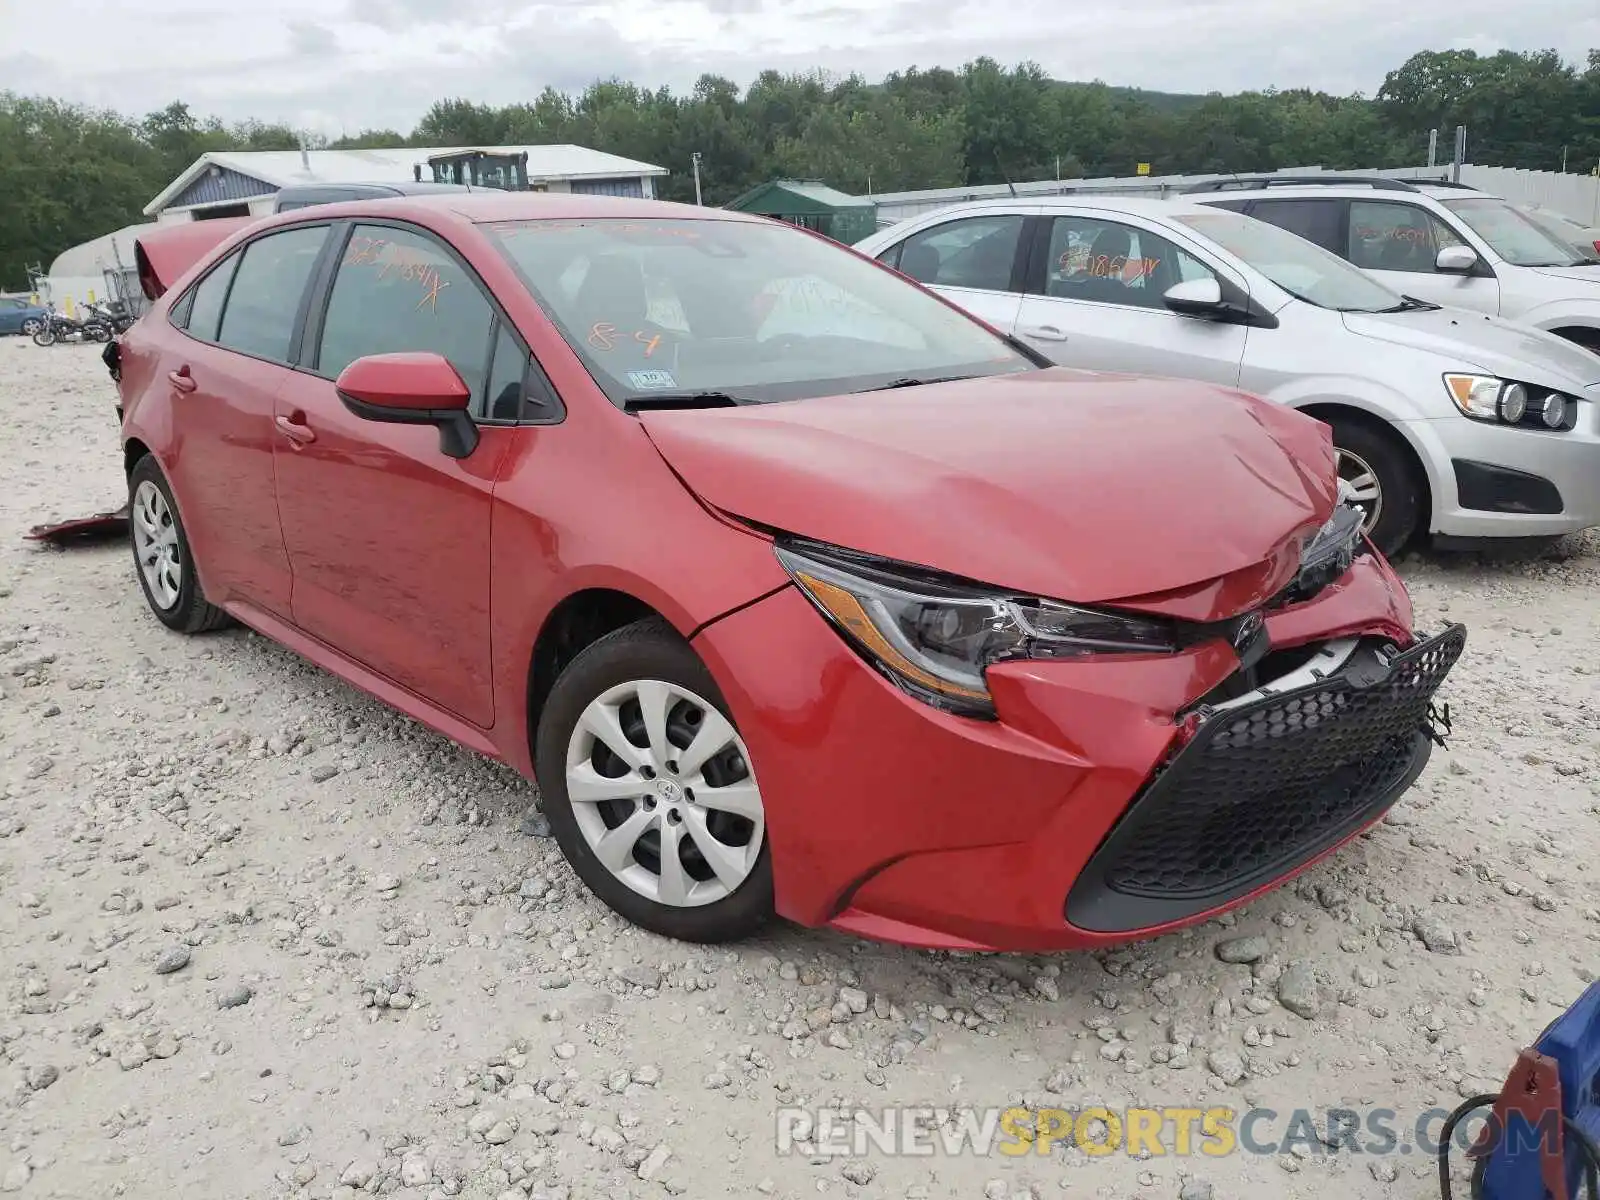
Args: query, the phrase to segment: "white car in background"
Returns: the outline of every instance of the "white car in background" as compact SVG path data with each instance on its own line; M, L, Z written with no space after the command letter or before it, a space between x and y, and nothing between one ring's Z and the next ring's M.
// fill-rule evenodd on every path
M1189 189L1185 198L1243 213L1289 230L1344 258L1396 291L1441 304L1493 314L1557 334L1600 354L1600 267L1564 237L1553 234L1504 199L1459 184L1411 182L1362 176L1257 176L1212 181Z
M1369 537L1388 553L1421 533L1438 540L1560 535L1600 524L1600 359L1560 338L1495 318L1402 297L1331 253L1269 224L1183 200L1045 197L965 203L902 222L857 244L856 249L911 277L1064 366L1206 380L1262 395L1314 415L1332 426L1341 475L1365 513Z

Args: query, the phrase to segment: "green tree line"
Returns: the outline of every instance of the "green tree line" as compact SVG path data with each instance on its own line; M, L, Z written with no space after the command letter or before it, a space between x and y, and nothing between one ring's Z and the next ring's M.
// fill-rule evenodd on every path
M1591 51L1583 68L1563 61L1557 52L1430 51L1416 54L1388 75L1375 97L1338 96L1302 89L1198 96L1054 81L1032 62L1008 68L984 57L955 70L909 68L872 84L858 76L764 72L748 87L708 74L682 95L611 79L572 96L548 87L529 101L496 107L456 98L439 100L409 134L380 128L337 139L306 138L311 148L573 143L664 166L674 173L661 183L667 199L693 199L689 156L700 152L705 202L722 204L754 184L773 177L820 179L852 193L1134 173L1142 161L1156 174L1251 171L1315 164L1337 169L1411 165L1425 160L1428 130L1438 128L1446 157L1457 125L1468 125L1471 161L1519 168L1588 171L1600 158L1600 51ZM0 91L0 284L20 288L32 263L46 267L64 249L139 220L142 207L205 150L293 150L302 136L284 125L199 119L181 101L141 118Z

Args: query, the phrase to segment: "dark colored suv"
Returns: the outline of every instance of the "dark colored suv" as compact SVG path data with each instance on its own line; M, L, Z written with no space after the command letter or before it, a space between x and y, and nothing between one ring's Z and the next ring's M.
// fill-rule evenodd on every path
M273 212L283 212L316 205L354 200L452 192L468 193L473 190L470 186L426 181L393 183L385 182L366 182L331 184L300 185L283 188L277 194Z

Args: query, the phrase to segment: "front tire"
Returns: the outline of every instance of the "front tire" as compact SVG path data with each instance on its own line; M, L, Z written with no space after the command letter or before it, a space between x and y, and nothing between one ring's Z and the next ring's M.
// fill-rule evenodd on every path
M37 327L31 338L35 344L42 347L47 347L55 344L57 337L52 327L48 325L44 325Z
M679 940L708 943L735 941L757 932L774 913L772 873L762 801L747 751L712 675L692 649L665 621L654 617L609 633L580 652L559 676L543 708L535 739L535 764L545 814L564 855L583 882L612 910L642 928Z
M190 635L219 628L231 621L225 611L209 603L201 589L192 553L171 489L153 455L147 455L138 461L129 476L129 516L130 540L140 585L153 614L168 628Z
M1363 421L1335 417L1331 422L1340 478L1350 484L1355 493L1354 499L1366 516L1362 530L1386 557L1394 557L1415 537L1425 504L1425 483L1406 450L1399 444L1397 436Z

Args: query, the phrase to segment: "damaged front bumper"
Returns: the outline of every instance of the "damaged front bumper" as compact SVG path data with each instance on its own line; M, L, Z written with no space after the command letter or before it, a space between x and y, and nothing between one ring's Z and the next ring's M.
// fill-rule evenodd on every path
M1323 645L1309 663L1249 693L1214 705L1202 704L1184 718L1185 742L1151 780L1086 865L1069 894L1064 913L1072 926L1100 933L1131 931L1178 921L1237 900L1310 861L1382 814L1419 775L1449 718L1434 706L1435 694L1464 649L1466 630L1459 623L1402 651L1378 638L1344 639Z

